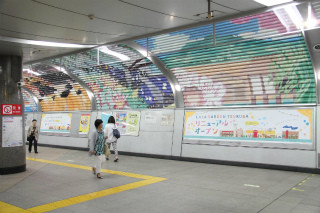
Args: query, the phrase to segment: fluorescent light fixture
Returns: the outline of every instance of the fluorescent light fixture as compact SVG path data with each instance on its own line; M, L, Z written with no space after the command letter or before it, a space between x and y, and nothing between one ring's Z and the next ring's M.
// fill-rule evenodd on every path
M281 4L290 2L293 0L253 0L255 1L266 6L272 6Z
M302 29L303 27L303 19L299 11L295 5L291 5L284 8L284 9L292 21L296 26L298 29Z
M175 85L175 89L178 91L181 91L181 89L180 85Z
M59 71L60 71L68 75L67 71L62 67L60 66L53 65L52 67L58 70Z
M24 69L22 70L28 72L37 76L42 75L40 74L35 72L30 69Z
M122 60L123 61L127 61L131 59L127 56L123 54L113 51L109 49L105 46L103 46L98 48L99 50L100 51L107 54L114 56Z
M309 3L308 8L308 18L305 24L308 29L312 28L316 26L317 26L318 22L315 18L312 11L311 3Z
M4 41L17 43L34 45L41 46L57 47L72 48L90 48L95 46L97 45L84 45L68 43L61 43L57 42L41 41L31 40L15 38L3 36L0 36L0 41Z
M143 55L144 57L148 57L148 52L144 50L139 50L139 53Z

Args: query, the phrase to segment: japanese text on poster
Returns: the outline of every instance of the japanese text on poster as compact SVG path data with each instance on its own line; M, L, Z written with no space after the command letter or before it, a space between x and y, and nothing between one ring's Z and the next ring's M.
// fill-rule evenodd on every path
M40 129L41 132L51 132L66 133L70 133L71 126L72 114L70 113L65 113L63 114L43 114L42 117Z
M186 111L184 137L186 139L225 139L229 140L262 141L291 142L308 143L312 143L313 127L313 109L285 109L281 110L271 109L247 110L231 111Z
M18 116L20 117L2 117L2 147L10 147L21 146L23 145L23 141L22 137L23 133L23 128L22 117Z

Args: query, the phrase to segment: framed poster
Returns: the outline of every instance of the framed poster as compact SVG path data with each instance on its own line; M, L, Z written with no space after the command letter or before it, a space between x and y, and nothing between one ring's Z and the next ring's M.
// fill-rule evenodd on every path
M127 112L115 112L114 115L116 123L116 124L121 135L125 135L126 134L127 122Z
M20 115L19 117L13 116L5 116L3 117L2 118L2 147L9 147L22 146L23 144L23 125L22 118Z
M80 119L80 123L79 132L81 134L87 134L89 133L90 121L91 115L89 114L82 114Z
M262 109L238 110L186 111L185 118L184 139L216 140L253 141L258 142L260 141L292 143L297 143L312 144L313 140L314 108L307 108L305 109Z
M40 132L47 132L66 133L70 133L72 117L72 114L70 113L62 113L60 114L42 114L41 124L40 128Z

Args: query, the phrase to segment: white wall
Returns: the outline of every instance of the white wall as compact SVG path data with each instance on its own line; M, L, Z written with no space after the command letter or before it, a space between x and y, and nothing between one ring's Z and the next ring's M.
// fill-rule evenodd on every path
M271 147L252 147L244 146L238 143L228 146L217 143L211 143L207 141L206 144L199 142L190 143L187 141L183 141L184 117L185 113L185 109L165 109L161 110L142 110L141 115L139 136L121 136L118 142L118 150L127 152L136 153L160 155L218 160L266 164L312 168L317 168L318 164L317 159L319 151L317 148L307 149L287 148L282 146L270 148ZM71 130L71 134L66 134L40 133L39 144L46 144L71 147L88 148L88 138L78 134L78 131L81 112L73 112L73 117ZM170 114L174 115L174 122L172 125L168 124L163 124L162 119L163 114ZM90 112L92 116L90 130L94 129L94 120L98 117L98 112ZM34 117L41 121L41 113L34 113ZM317 115L320 114L320 108L317 108ZM317 140L316 147L320 146L319 140ZM317 116L317 123L320 123L320 118ZM317 127L316 136L320 133ZM151 117L155 119L146 119Z

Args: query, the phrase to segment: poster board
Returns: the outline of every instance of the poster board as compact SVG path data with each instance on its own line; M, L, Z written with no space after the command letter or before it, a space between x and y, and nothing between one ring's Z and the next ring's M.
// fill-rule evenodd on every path
M23 146L23 141L22 137L23 133L23 121L21 116L17 117L17 116L6 116L2 117L2 147L8 147Z
M184 139L211 140L217 140L259 142L273 142L294 143L313 144L314 108L306 108L304 109L272 109L244 110L190 111L186 111L185 118Z
M42 114L40 130L40 132L46 132L65 133L70 133L71 128L72 114L73 113L62 113L58 114Z
M87 134L89 133L90 121L91 115L89 114L81 114L80 120L79 133L80 134Z

